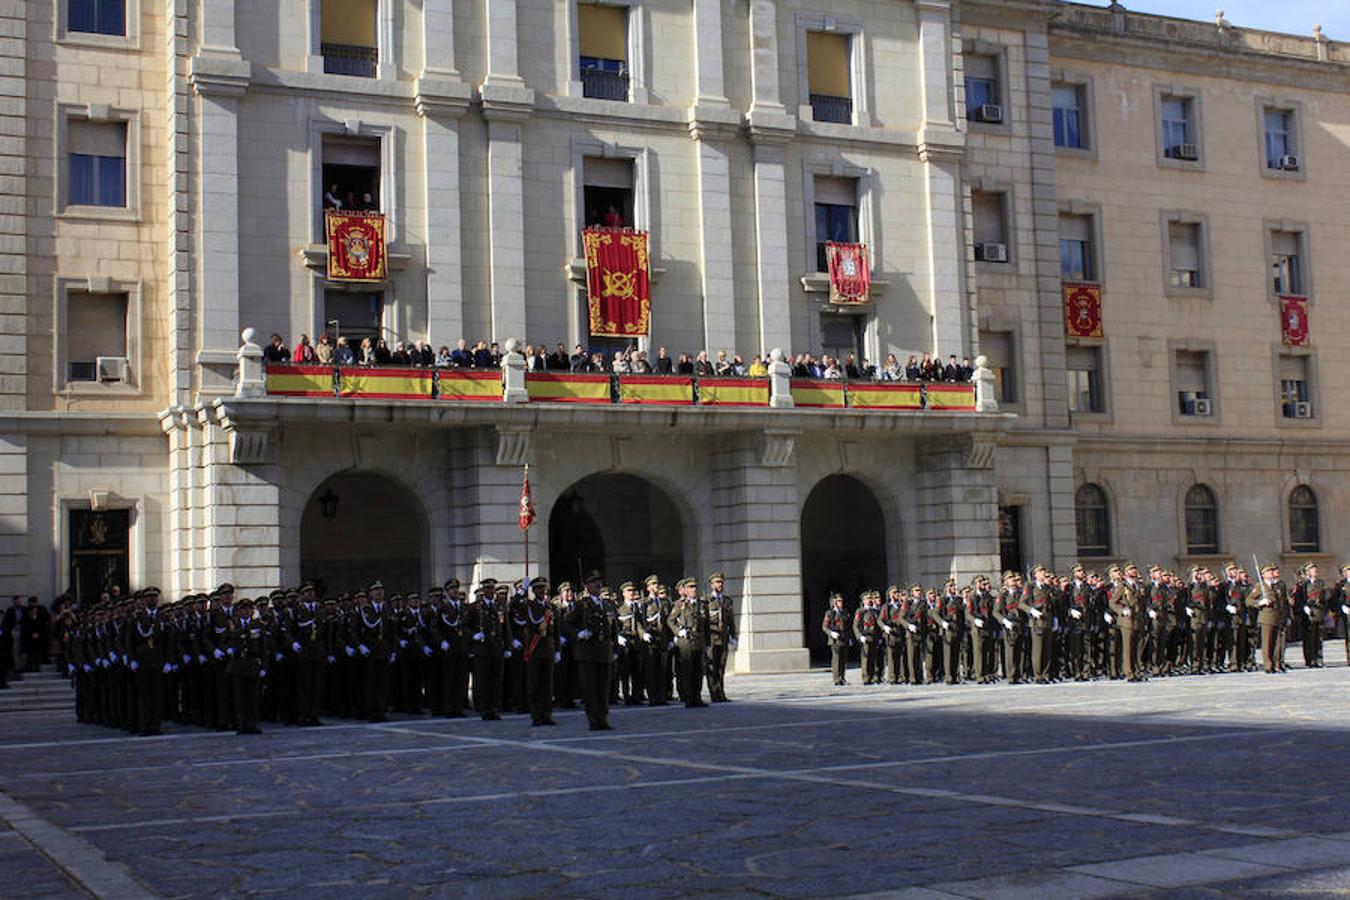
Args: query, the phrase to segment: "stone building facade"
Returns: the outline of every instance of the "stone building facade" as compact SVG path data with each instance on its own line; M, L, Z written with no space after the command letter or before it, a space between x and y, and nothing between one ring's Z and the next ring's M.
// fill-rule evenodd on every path
M369 573L404 586L529 571L565 577L596 562L613 578L726 570L741 614L740 669L794 669L816 648L824 591L975 574L1038 559L1063 566L1082 552L1177 561L1251 549L1333 554L1350 540L1338 531L1341 415L1317 401L1339 362L1315 351L1342 323L1311 291L1312 347L1282 350L1276 302L1261 271L1277 248L1298 247L1304 286L1337 285L1339 108L1350 70L1337 44L1050 2L737 0L64 0L0 5L0 300L0 592L89 592L107 578L184 594L227 580L255 592L317 574L338 586ZM611 205L652 240L652 350L852 351L868 358L988 354L998 389L972 410L724 409L276 397L257 386L240 329L295 338L331 330L453 345L459 337L610 346L587 335L580 228ZM361 290L328 281L321 209L325 192L369 196L388 221L390 276ZM1062 229L1084 227L1103 294L1104 338L1066 342L1061 294ZM873 301L861 309L832 309L816 244L833 235L864 242L872 253ZM1306 168L1263 172L1256 153L1265 109L1291 110ZM1185 98L1205 139L1202 159L1176 161L1155 137L1155 106ZM1171 223L1205 261L1204 287L1165 290ZM1302 365L1312 415L1286 421L1275 374ZM1205 421L1174 413L1178 355L1211 403ZM1318 543L1290 542L1290 500L1315 491ZM1074 88L1087 147L1056 147L1065 86ZM522 465L529 462L540 522L524 542L515 519ZM1095 409L1080 410L1083 359L1097 360ZM1196 535L1214 521L1213 544L1186 546L1188 515ZM1197 483L1213 492L1212 508L1186 503Z

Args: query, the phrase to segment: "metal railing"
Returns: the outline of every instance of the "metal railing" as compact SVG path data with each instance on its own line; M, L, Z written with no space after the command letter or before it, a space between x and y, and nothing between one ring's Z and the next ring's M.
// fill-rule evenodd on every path
M598 99L627 102L629 98L629 77L627 73L614 72L596 68L585 68L580 71L584 97Z
M851 98L817 94L811 93L810 98L814 121L844 124L853 124L853 104Z
M371 78L376 77L379 58L378 49L374 47L329 43L321 43L321 53L324 58L324 73Z

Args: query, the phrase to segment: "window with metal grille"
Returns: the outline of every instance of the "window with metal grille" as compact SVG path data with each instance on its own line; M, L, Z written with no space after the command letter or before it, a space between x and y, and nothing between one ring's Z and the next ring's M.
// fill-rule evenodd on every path
M1203 554L1215 554L1219 552L1218 505L1216 495L1208 485L1198 484L1190 488L1185 497L1185 528L1187 552L1192 555Z
M1290 549L1295 552L1321 552L1319 513L1317 497L1312 489L1306 485L1298 485L1290 494L1288 501L1288 509L1290 533Z
M1078 551L1081 556L1109 556L1111 551L1109 519L1106 492L1096 484L1085 484L1078 489L1075 496L1075 507Z

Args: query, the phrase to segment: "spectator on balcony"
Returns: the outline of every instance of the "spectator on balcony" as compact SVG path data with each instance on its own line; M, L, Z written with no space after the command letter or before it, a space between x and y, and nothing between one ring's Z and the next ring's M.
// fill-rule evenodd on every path
M837 360L827 354L822 356L822 370L821 377L827 380L842 380L844 376L844 372L839 365Z
M570 369L571 362L563 344L558 342L555 349L548 357L546 369L556 371L566 371Z
M720 350L717 354L716 359L713 365L713 374L718 377L728 377L732 375L731 364L728 358L728 353L724 350Z
M908 357L905 369L905 380L912 382L916 382L920 380L921 376L921 369L917 357L913 355Z
M427 341L423 341L418 344L419 357L418 364L425 367L431 367L435 365L437 356L436 352Z
M617 210L615 206L610 205L603 217L603 225L607 228L621 229L625 227L625 221L623 215Z
M474 368L485 369L492 368L491 352L488 349L487 342L483 340L479 340L475 345L472 352L472 363Z
M895 354L891 353L886 356L885 363L878 375L878 380L883 381L899 381L904 379L904 371L901 367Z
M695 370L693 362L688 353L683 352L679 354L678 362L676 366L676 373L682 375L693 375Z
M358 209L357 199L355 193L351 191L347 191L343 196L341 208L351 211L354 211Z
M611 365L611 371L615 374L630 374L629 356L626 350L616 350L613 355L613 359Z
M299 341L294 350L291 358L294 363L299 364L313 364L318 362L317 354L314 347L310 342L308 335L302 334Z
M636 355L636 357L632 363L632 371L636 374L653 374L653 369L646 351L639 351Z
M973 378L974 369L972 365L969 357L963 357L961 368L962 368L962 382L970 382Z
M606 358L604 353L597 351L591 355L591 371L595 373L606 373L611 372L609 362Z
M715 370L713 364L709 361L707 351L700 351L697 355L693 368L694 374L702 377L706 377L715 375Z
M941 374L941 370L940 365L936 365L930 353L924 353L920 365L920 380L927 381L940 380ZM935 368L938 374L934 376Z
M861 361L859 369L861 379L874 381L877 380L877 367L871 363L865 356Z
M435 355L434 365L439 368L448 368L453 366L453 360L451 351L447 345L442 345Z
M847 354L843 369L845 376L850 380L859 380L861 376L861 372L855 358L855 354L851 353Z
M590 356L585 351L582 345L577 344L574 352L569 358L569 370L575 373L582 373L590 371Z
M367 192L362 195L360 210L364 211L375 211L377 208L371 193Z
M456 368L470 368L473 364L473 352L468 348L468 344L466 340L462 338L458 341L456 349L451 354L451 364Z
M265 363L282 363L290 361L290 353L282 337L278 334L272 334L268 347L264 348L263 356Z
M338 195L338 184L332 183L324 194L323 203L325 209L330 209L341 210L344 205Z
M763 361L760 355L756 354L753 358L747 371L748 376L753 378L766 377L768 373L767 367Z
M404 342L397 342L394 349L390 354L389 361L390 364L401 366L407 366L412 364L412 358L408 351Z
M359 364L369 366L375 364L374 349L374 343L371 338L367 337L362 339L356 352L356 360Z
M501 355L498 342L492 341L489 345L489 350L491 365L492 369L500 369Z
M734 354L731 363L731 372L734 377L745 377L747 371L747 367L741 354Z
M674 370L673 362L668 353L667 348L663 346L658 349L658 354L655 363L655 373L661 375L672 375Z
M318 364L328 365L333 362L334 354L334 347L331 339L327 332L321 335L315 348L315 357Z
M344 366L354 365L357 362L355 354L350 346L346 337L340 336L333 351L333 361L335 365Z
M963 370L957 360L956 356L952 354L943 370L942 380L953 383L957 383L963 381Z

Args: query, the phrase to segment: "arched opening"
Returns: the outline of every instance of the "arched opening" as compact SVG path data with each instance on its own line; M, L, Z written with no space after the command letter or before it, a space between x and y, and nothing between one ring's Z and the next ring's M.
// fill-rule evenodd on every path
M389 591L418 591L428 580L423 564L429 559L427 543L429 531L423 506L414 494L390 478L371 472L349 472L331 476L314 491L304 509L301 522L301 578L320 582L329 595L352 590L378 578Z
M833 475L824 479L812 490L803 508L801 526L803 634L813 664L828 664L830 650L820 627L832 591L844 594L848 610L856 608L859 594L865 589L884 590L888 571L886 527L882 508L872 491L858 479L845 475Z
M602 474L586 477L565 491L554 504L549 519L549 578L553 584L563 580L576 581L581 574L592 569L600 571L611 586L657 573L669 586L684 575L684 535L680 514L671 498L660 488L641 477L625 474Z
M1185 531L1187 551L1190 555L1211 554L1218 554L1220 544L1218 502L1215 493L1209 486L1202 484L1195 484L1186 492L1184 503Z
M1089 483L1081 486L1075 494L1075 508L1078 555L1085 557L1104 557L1111 555L1111 539L1107 496L1103 488L1098 485Z

